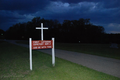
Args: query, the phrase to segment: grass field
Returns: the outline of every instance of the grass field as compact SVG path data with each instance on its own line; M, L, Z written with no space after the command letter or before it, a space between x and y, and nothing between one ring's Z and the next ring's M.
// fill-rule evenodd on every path
M35 50L33 52L33 71L30 71L29 66L29 52L28 48L26 48L15 45L5 42L0 42L0 80L120 80L120 78L115 77L104 73L93 70L88 68L71 62L58 58L56 58L56 66L54 67L52 67L51 60L51 55L46 54L41 52L39 52Z
M120 43L118 46L119 48L118 49L114 48L110 48L110 44L87 44L79 43L81 44L75 43L56 43L56 47L57 49L61 49L71 51L79 52L89 54L101 56L106 57L118 59L120 59Z
M78 43L55 43L55 48L58 49L66 50L71 51L83 53L95 55L106 57L117 59L119 59L120 61L120 44L118 44L119 49L118 47L118 49L114 48L110 48L111 44L92 44ZM27 41L21 41L23 42L18 41L17 43L29 44L28 43Z

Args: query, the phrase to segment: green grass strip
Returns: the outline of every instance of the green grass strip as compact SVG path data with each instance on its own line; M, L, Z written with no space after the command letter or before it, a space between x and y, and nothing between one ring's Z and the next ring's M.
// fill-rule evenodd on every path
M56 66L54 67L52 67L51 60L51 55L47 54L34 50L33 51L33 69L34 70L30 71L29 66L29 52L28 48L26 48L11 44L6 42L2 42L1 44L0 42L0 80L120 80L120 78L115 77L107 74L90 69L81 65L76 64L59 58L56 58Z
M94 55L106 57L110 58L119 59L120 59L120 45L118 45L119 48L118 49L114 48L110 48L110 44L92 44L78 43L56 43L56 48L59 49L71 51L83 53Z
M118 49L114 48L110 48L111 44L92 44L78 43L55 43L55 48L58 49L66 50L71 51L82 53L94 55L106 57L110 58L119 59L120 61L120 44L118 44L119 49L118 47ZM17 41L17 43L28 44L28 41Z

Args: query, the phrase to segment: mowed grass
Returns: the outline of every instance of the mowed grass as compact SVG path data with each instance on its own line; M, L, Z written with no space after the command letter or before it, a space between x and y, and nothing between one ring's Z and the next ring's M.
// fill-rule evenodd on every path
M66 50L71 51L83 53L95 55L100 56L111 58L118 59L120 60L120 44L118 44L119 49L118 47L118 49L114 48L110 48L111 44L92 44L78 43L55 43L55 48L58 49ZM17 43L28 44L28 41L17 41Z
M120 59L120 44L118 44L118 48L119 46L118 50L117 48L110 48L111 44L92 44L78 43L56 43L56 47L57 49L61 49L65 50L78 52L83 53L95 55L106 57L117 59Z
M51 55L47 54L34 50L33 51L33 69L34 70L30 71L29 66L29 52L28 48L26 48L15 45L5 42L0 42L0 80L120 80L120 78L115 77L107 74L90 69L81 65L76 64L59 58L56 58L56 66L54 67L52 66L51 61Z

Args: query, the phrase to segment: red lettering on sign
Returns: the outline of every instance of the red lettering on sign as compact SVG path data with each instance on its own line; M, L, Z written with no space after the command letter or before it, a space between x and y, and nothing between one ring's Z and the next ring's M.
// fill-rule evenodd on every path
M32 43L32 49L44 49L53 48L52 42L53 44L52 40L33 40Z

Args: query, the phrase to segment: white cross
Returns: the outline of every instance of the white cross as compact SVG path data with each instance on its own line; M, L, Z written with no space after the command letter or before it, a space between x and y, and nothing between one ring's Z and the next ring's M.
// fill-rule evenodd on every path
M43 28L43 23L41 23L41 28L40 27L36 27L36 29L41 29L41 36L41 40L43 40L43 29L49 29L47 28Z

